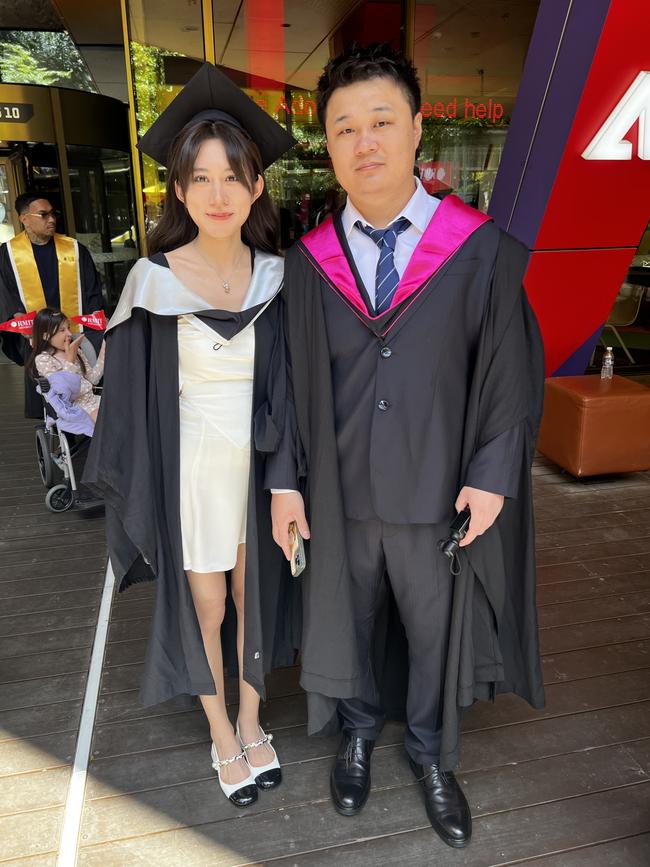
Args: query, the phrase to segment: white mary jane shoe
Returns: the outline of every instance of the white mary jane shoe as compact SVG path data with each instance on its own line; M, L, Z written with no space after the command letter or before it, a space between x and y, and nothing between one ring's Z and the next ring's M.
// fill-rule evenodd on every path
M255 766L248 761L254 781L259 788L265 790L271 789L278 786L282 780L282 773L280 764L276 752L271 746L274 756L271 762L262 766ZM248 750L267 744L269 745L273 738L272 734L267 734L259 727L261 738L256 741L244 744L239 731L239 727L237 724L237 736L242 746L244 753Z
M257 800L258 794L256 784L249 767L249 776L244 780L235 784L229 784L222 781L221 776L220 769L242 759L246 765L247 763L244 751L230 758L224 760L220 760L215 746L213 742L211 749L212 767L217 773L220 786L224 794L235 806L244 807L251 805Z

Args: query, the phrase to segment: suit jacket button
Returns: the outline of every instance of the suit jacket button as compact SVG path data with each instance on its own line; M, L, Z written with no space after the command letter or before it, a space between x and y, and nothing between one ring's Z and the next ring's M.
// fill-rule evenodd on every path
M383 347L380 351L380 353L381 357L386 359L391 357L392 353L392 350L388 347Z
M390 408L390 403L386 400L383 399L378 402L377 406L380 411L386 411Z

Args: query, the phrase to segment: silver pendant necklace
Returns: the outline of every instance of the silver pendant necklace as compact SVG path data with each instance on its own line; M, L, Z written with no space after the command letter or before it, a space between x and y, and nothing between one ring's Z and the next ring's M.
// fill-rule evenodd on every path
M232 288L230 282L242 258L243 254L247 249L245 246L237 258L228 276L224 279L212 262L205 258L199 249L196 247L198 254L205 263L217 276L226 294L231 294Z

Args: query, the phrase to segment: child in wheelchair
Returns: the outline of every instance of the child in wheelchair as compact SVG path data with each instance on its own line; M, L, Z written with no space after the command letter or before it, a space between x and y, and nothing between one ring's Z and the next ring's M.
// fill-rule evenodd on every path
M101 348L99 357L91 362L89 357L93 350L90 343L85 353L81 348L83 334L78 337L72 335L67 318L61 311L46 307L35 316L32 340L32 351L27 364L27 369L43 399L44 407L44 423L36 428L36 443L39 468L44 485L49 488L45 503L52 512L64 511L71 508L93 508L102 503L95 498L82 497L77 486L75 464L79 464L78 458L84 457L93 432L100 401L98 384L103 374L105 343ZM53 485L57 468L63 475L64 483Z
M103 342L96 363L92 364L80 345L84 339L83 333L75 337L70 330L70 323L62 312L51 308L44 308L37 313L34 321L32 343L32 352L27 363L28 372L35 381L39 377L49 377L56 372L66 372L80 376L78 393L73 404L87 413L95 423L101 398L93 392L93 386L97 385L103 376L105 344Z

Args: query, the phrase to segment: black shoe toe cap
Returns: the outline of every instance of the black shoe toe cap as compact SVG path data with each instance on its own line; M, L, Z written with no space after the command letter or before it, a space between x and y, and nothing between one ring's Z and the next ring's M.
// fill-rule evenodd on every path
M251 784L242 787L229 796L229 800L237 807L245 807L250 805L257 801L258 793L257 786Z
M266 790L277 787L282 781L282 773L281 768L275 768L264 772L255 777L255 782L260 789Z

